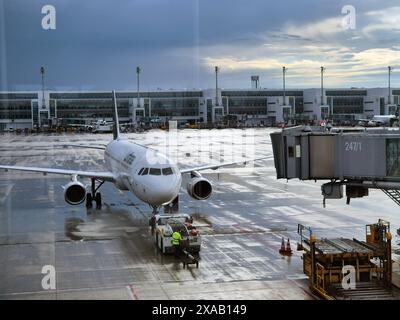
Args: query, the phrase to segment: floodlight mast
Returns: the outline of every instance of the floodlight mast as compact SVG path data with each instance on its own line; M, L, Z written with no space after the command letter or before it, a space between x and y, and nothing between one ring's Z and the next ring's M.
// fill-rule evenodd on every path
M320 67L321 71L321 105L324 105L324 73L326 69L324 66L322 66Z
M40 120L41 111L39 110L44 109L45 109L45 92L44 94L45 86L44 82L45 68L42 66L41 65L40 71L41 75L42 89L42 101L41 106L40 108L38 104L38 127L41 127L41 118Z
M137 79L137 108L141 107L140 106L140 76L141 70L139 66L136 67Z
M391 66L388 66L388 104L391 104L391 73L393 69Z
M218 106L219 106L218 91L218 77L219 67L217 66L215 66L215 76L216 86L215 105Z
M284 65L282 69L283 73L283 104L285 107L286 103L286 89L285 78L287 69Z

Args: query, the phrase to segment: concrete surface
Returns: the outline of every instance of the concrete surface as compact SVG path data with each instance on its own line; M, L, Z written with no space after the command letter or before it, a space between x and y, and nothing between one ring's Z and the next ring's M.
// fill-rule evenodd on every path
M154 245L148 227L151 209L131 194L119 191L109 182L101 187L104 204L102 210L86 210L85 205L71 206L64 201L62 186L68 182L68 177L16 172L0 172L0 299L313 299L302 271L301 253L296 251L297 224L301 223L312 227L318 237L353 237L364 239L365 224L376 222L379 217L392 222L393 235L400 224L399 208L381 192L373 190L368 198L353 200L349 207L344 200L327 200L326 208L322 207L320 183L276 180L273 160L262 160L254 168L241 166L207 171L203 174L214 183L214 193L208 201L197 201L187 196L184 183L180 197L180 210L194 215L200 226L203 242L199 270L192 266L185 270L173 257L161 255ZM177 134L157 130L139 134L128 134L129 138L143 144L149 145L175 156L182 167L236 159L244 155L249 158L272 154L269 136L272 129L179 130ZM77 169L102 170L103 156L101 150L62 147L63 144L106 144L112 135L67 134L63 135L0 135L0 163L5 164ZM56 272L56 290L45 291L40 285L44 276L41 272L43 265L54 265ZM290 257L282 257L278 252L282 237L290 238L295 253ZM398 235L394 239L394 250L398 249Z

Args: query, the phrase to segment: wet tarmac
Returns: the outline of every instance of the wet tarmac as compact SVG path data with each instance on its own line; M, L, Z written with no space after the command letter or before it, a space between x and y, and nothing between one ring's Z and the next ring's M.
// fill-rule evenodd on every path
M151 209L129 193L118 191L111 183L105 183L101 188L104 204L101 210L87 210L84 205L70 206L64 201L62 186L68 182L68 177L32 173L0 172L0 299L314 299L308 288L308 281L302 270L301 252L295 251L298 223L310 226L318 237L344 237L364 239L365 224L373 223L382 218L391 222L393 236L400 223L399 208L380 191L371 191L369 197L353 200L349 207L344 200L327 200L326 209L322 205L320 183L276 180L273 159L259 161L255 166L242 166L206 171L202 174L213 182L214 194L206 201L196 201L187 195L184 182L180 196L180 211L194 215L203 238L199 269L192 266L186 269L172 257L161 255L154 245L148 225ZM242 156L253 157L270 156L272 152L269 136L270 128L239 130L179 130L172 145L171 133L160 131L126 135L131 139L177 156L177 160L182 167L209 163L215 161L228 161ZM66 135L0 135L0 163L4 164L91 170L103 170L103 154L101 150L66 147L62 144L106 144L112 136L108 134L96 135L86 134ZM42 289L43 265L53 265L56 271L56 290ZM294 254L290 257L282 257L279 252L282 237L290 238ZM394 250L398 249L398 235L394 239ZM394 255L394 260L399 261L399 256Z

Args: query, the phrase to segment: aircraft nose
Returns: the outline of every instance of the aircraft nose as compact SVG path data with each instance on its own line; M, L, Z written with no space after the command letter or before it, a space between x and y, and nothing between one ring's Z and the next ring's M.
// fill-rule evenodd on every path
M151 189L152 201L154 204L161 205L171 202L177 195L179 191L179 187L175 182L173 183L165 181L161 182L152 184Z
M173 188L167 188L159 186L157 186L154 193L155 201L156 203L160 205L168 203L172 201L176 196L177 195L175 189Z

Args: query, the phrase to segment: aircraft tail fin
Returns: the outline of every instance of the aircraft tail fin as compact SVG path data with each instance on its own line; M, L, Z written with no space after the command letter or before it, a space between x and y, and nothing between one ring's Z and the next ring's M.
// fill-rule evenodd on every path
M114 108L113 116L114 120L113 131L113 139L115 140L119 139L120 134L119 129L119 124L118 113L116 95L115 90L112 91Z

